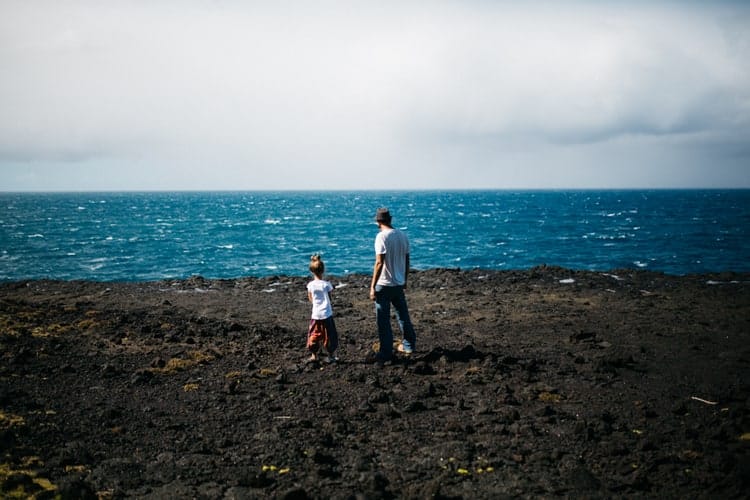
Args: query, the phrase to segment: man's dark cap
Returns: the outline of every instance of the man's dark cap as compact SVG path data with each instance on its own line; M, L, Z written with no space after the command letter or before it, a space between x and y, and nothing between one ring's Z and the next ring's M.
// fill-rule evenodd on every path
M375 219L377 222L390 223L391 219L391 216L388 209L386 208L378 208L376 214Z

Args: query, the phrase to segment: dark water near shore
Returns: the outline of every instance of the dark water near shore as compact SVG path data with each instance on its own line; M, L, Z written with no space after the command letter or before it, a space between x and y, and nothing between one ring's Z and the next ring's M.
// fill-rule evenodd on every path
M412 264L417 269L444 267L502 269L524 269L543 264L586 270L645 269L675 274L750 270L750 190L705 190L633 191L517 191L329 192L109 193L0 193L0 281L39 278L134 281L201 276L209 278L306 274L310 253L322 253L329 274L370 273L373 259L374 213L379 205L391 208L395 226L406 230L412 245Z

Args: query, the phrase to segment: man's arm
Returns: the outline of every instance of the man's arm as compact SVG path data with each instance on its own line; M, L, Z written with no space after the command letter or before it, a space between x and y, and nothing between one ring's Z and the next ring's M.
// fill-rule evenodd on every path
M370 291L370 298L375 301L375 288L383 269L384 265L385 254L376 254L376 256L371 284Z
M406 289L407 287L408 278L410 265L410 255L407 253L405 257L405 264L404 283L403 288Z

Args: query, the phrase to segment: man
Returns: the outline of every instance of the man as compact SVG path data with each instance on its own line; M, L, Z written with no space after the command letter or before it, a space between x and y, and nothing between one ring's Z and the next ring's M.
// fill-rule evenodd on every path
M394 306L400 329L404 339L398 347L399 351L405 354L411 354L415 348L416 336L409 314L404 289L406 288L410 261L409 241L405 233L392 227L390 214L387 208L378 208L375 219L380 229L375 239L375 261L369 296L375 303L379 342L379 352L374 356L369 356L368 361L383 363L393 357L393 336L390 318L391 303Z

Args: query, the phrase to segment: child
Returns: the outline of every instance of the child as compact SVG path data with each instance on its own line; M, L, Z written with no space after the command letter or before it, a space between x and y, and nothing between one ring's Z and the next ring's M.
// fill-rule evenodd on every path
M329 294L334 289L330 282L322 279L325 268L324 264L319 255L315 254L311 258L309 268L315 279L309 282L307 286L309 300L312 304L312 311L307 340L307 349L312 353L309 361L318 361L318 354L321 350L328 355L328 362L334 362L338 359L333 355L338 345L338 336L333 317L332 307Z

